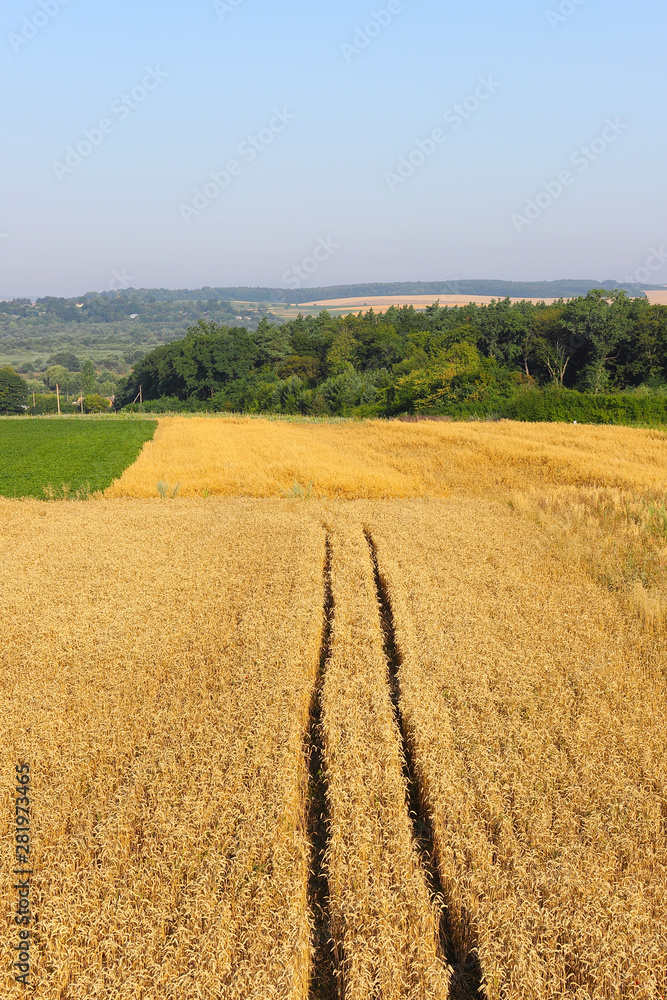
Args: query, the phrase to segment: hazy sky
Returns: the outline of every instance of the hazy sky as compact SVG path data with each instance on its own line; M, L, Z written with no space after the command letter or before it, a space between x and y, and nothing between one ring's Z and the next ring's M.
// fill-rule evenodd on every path
M667 282L665 79L666 5L658 0L469 0L465 4L430 0L180 0L6 0L0 12L2 135L0 222L0 295L73 295L109 287L280 286L488 277L531 280L567 277Z

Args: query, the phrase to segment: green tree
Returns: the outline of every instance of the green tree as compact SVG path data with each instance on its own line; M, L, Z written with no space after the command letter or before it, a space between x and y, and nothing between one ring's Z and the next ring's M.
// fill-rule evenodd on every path
M96 386L96 375L95 368L91 360L87 359L82 366L80 380L81 390L84 396L91 395L95 392Z
M79 372L81 369L81 363L74 352L68 351L63 351L51 355L47 361L47 365L60 365L72 372Z
M62 392L67 392L71 391L72 385L72 373L66 368L59 364L49 365L46 371L46 380L48 387L54 390L57 384Z
M320 361L315 357L309 356L303 357L297 356L287 357L278 368L277 374L280 379L286 379L295 374L305 381L316 381L320 368Z
M572 343L585 346L587 350L587 361L579 380L581 387L596 394L607 391L612 387L612 365L618 359L621 348L628 337L630 324L630 302L625 291L621 290L608 291L603 289L591 289L586 296L571 300L563 310L563 326L571 335Z
M19 414L25 412L28 399L28 391L26 381L10 367L0 368L0 414Z
M347 371L353 366L358 345L352 333L345 327L341 327L334 336L333 342L326 356L326 363L330 374L334 376Z
M95 394L85 395L83 401L83 408L86 413L96 413L103 412L109 409L109 400L96 393Z

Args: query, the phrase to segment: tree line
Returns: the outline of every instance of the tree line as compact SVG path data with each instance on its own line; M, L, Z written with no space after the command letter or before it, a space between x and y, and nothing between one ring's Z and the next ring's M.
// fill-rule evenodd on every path
M290 413L317 415L390 416L405 413L457 414L491 412L522 416L521 406L536 409L538 395L559 393L572 394L592 400L604 419L602 400L623 393L662 401L667 394L667 307L650 305L646 298L631 298L622 290L594 289L582 296L550 305L504 299L489 304L442 308L437 302L422 312L410 306L333 318L325 309L317 316L301 316L279 325L264 318L255 331L202 320L190 328L184 339L158 347L144 357L118 386L117 406L131 405L141 390L145 408Z

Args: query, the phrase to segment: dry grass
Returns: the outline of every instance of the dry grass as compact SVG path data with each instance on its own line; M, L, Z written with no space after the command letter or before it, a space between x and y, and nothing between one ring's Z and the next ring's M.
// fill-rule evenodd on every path
M306 892L309 847L304 833L305 761L303 746L320 646L324 533L320 524L302 521L289 506L236 501L222 505L175 501L75 503L0 502L2 645L0 656L2 909L13 908L10 824L14 765L24 758L33 773L33 845L34 979L40 1000L98 998L306 998L310 967L310 931ZM6 921L0 930L3 994L13 995L8 961L16 929Z
M403 662L400 673L401 693L425 800L433 817L439 868L448 901L455 944L461 957L478 948L488 1000L633 997L657 1000L667 992L667 697L664 640L648 636L635 620L624 618L620 603L562 560L542 532L499 506L470 500L450 504L434 501L384 505L362 510L374 534L392 599Z
M415 424L390 421L307 423L234 417L161 418L154 439L146 444L138 460L105 492L108 497L156 497L158 480L180 485L179 496L230 496L279 497L297 481L304 486L313 480L313 496L344 499L443 496L463 492L476 495L498 494L548 484L664 490L667 484L667 433L659 431L557 424L424 422Z
M437 955L436 920L412 836L406 805L406 786L402 771L401 742L390 699L369 551L358 520L348 520L342 512L335 520L333 535L332 583L335 602L331 651L323 693L323 732L331 823L328 872L332 928L346 1000L427 1000L447 997L448 971Z
M665 492L653 490L643 492L607 487L552 487L513 493L512 505L526 517L536 522L556 543L562 555L574 566L585 571L606 589L625 596L629 605L648 626L664 628L667 611L667 509Z

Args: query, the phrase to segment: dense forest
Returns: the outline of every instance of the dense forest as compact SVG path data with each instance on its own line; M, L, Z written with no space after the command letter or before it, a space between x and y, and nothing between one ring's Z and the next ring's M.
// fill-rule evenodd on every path
M276 325L264 317L254 332L201 319L182 340L158 347L137 363L118 388L116 406L132 405L141 390L144 408L155 411L179 409L367 416L409 414L495 414L527 419L664 420L667 395L667 306L651 306L646 298L631 298L622 290L597 289L577 298L549 305L499 300L487 306L442 307L437 303L423 311L405 307L333 318L326 311Z

